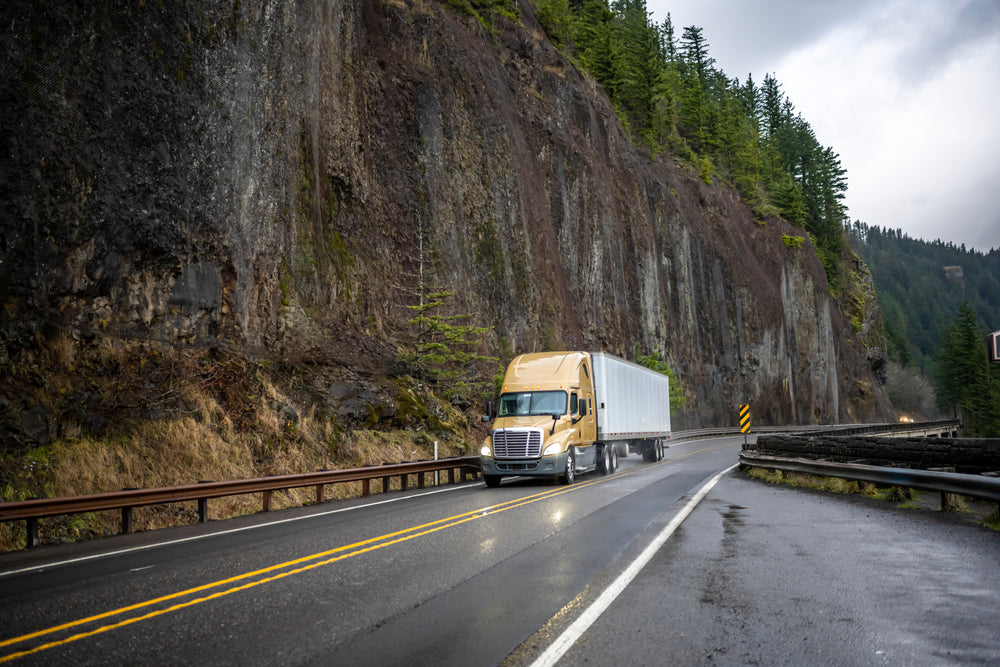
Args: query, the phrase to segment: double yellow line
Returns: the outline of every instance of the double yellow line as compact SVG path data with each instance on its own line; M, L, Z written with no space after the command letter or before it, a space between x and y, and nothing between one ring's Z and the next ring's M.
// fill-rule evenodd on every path
M110 623L0 657L0 664L163 615L310 570L397 544L505 511L554 497L599 483L608 478L600 478L490 506L306 556L235 576L51 627L45 629L0 641L0 648L5 648L54 634L195 595L241 582L237 585ZM633 473L615 475L620 478Z

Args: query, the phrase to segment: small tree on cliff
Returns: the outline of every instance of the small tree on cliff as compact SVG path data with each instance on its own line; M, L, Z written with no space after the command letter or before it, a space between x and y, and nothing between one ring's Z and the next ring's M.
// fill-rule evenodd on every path
M480 353L483 337L489 329L464 324L471 316L467 314L445 315L440 312L447 301L455 293L442 291L421 296L420 304L407 306L417 314L407 322L415 335L414 351L400 353L398 359L407 366L412 374L436 386L452 401L469 400L489 395L491 377L487 370L490 365L495 365L498 359Z
M397 353L397 360L404 365L411 374L429 383L455 403L476 399L489 399L492 392L490 366L497 364L497 359L481 353L487 328L472 326L465 323L471 316L467 314L444 315L446 302L456 293L429 288L429 284L423 221L419 217L417 223L417 255L412 258L416 263L415 288L399 286L411 295L418 303L405 306L416 314L406 322L413 337L412 349Z

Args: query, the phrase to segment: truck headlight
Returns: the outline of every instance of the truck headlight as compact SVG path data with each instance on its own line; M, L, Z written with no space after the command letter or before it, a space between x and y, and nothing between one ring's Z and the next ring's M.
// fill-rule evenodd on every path
M554 442L546 447L543 452L543 456L552 455L558 454L562 452L563 447L562 443L558 442Z
M484 444L481 449L481 455L484 456L488 457L492 456L492 451L490 446L486 444Z

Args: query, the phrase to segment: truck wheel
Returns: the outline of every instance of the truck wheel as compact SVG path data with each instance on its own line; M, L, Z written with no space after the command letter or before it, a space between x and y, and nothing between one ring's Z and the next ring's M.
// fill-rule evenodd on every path
M661 461L664 457L664 448L663 444L661 440L657 440L657 444L656 448L657 452L657 461Z
M575 480L575 457L572 447L567 453L565 469L561 480L564 485L571 485Z
M487 487L492 488L496 488L500 486L501 480L501 476L497 475L483 475L483 478Z
M611 450L613 449L609 444L601 447L600 459L598 462L598 471L602 474L606 475L611 473L613 471L611 461Z
M618 452L617 447L611 447L610 458L609 456L610 468L609 466L608 474L614 473L618 468Z

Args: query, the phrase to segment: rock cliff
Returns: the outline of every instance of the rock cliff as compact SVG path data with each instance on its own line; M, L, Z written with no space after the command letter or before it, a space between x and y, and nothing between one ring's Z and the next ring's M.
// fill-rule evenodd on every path
M448 307L489 328L488 347L517 353L548 348L596 349L631 357L636 342L646 351L659 347L690 397L674 428L735 424L737 404L750 402L756 423L857 423L889 416L884 390L872 370L884 362L874 301L861 318L876 337L864 344L843 307L833 299L812 246L788 247L782 235L805 235L778 219L758 221L726 183L702 181L691 168L638 150L629 140L603 92L547 41L526 1L514 15L462 13L430 0L348 0L307 2L39 3L4 2L0 58L5 81L0 97L4 157L0 163L0 362L7 370L0 389L9 437L31 442L30 432L60 431L48 416L23 417L34 408L24 383L44 381L23 369L61 345L65 356L110 341L152 341L177 348L225 347L253 359L277 359L303 368L341 366L389 377L397 348L405 343L414 275L455 293Z

